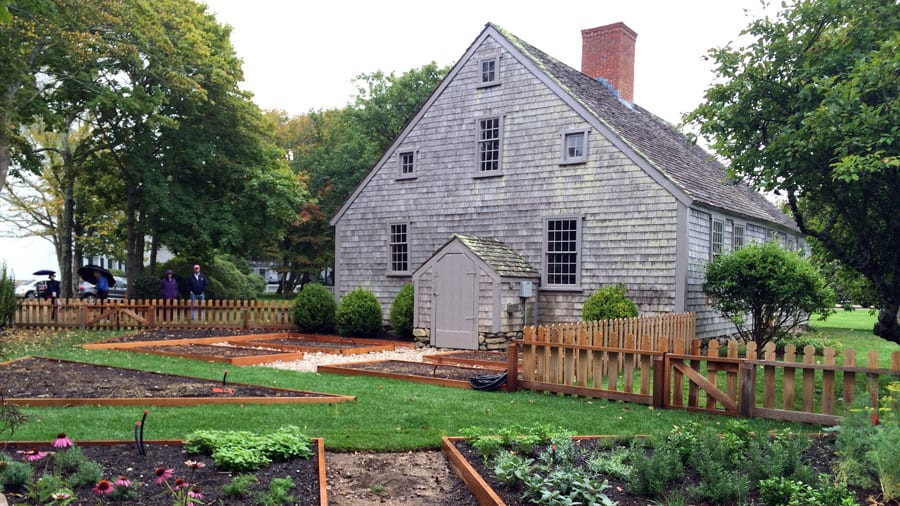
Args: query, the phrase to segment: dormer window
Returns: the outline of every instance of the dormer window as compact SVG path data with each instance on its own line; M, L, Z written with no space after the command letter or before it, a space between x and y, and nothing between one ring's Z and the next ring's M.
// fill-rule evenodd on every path
M500 57L493 57L479 60L479 76L478 87L484 87L494 86L500 84Z
M561 136L561 153L560 164L566 164L583 163L587 161L588 145L588 130L581 130L564 132Z

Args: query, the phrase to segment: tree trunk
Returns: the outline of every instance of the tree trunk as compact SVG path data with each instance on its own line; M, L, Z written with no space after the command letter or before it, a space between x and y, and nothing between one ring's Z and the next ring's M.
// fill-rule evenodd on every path
M74 195L75 170L72 153L69 145L68 130L62 134L63 145L62 149L63 167L63 193L64 203L62 215L59 221L60 235L59 261L61 272L62 298L73 298L73 251Z
M5 187L6 178L7 176L11 160L11 155L9 150L9 146L5 143L0 143L0 194Z
M129 181L126 184L126 192L128 199L126 207L127 218L127 236L126 243L127 255L126 264L128 284L126 297L131 298L134 292L133 288L137 279L142 275L143 271L144 238L142 228L140 225L143 217L140 212L136 195L139 191L133 182Z
M900 304L896 301L884 301L878 315L878 318L873 329L874 334L886 340L900 344L900 325L898 325L898 310L900 310Z

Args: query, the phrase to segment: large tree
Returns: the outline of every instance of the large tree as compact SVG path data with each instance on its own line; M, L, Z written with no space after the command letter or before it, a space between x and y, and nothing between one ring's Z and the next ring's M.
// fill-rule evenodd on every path
M729 161L732 173L761 189L786 195L790 210L802 232L815 239L831 257L858 272L870 281L880 298L880 313L873 333L900 344L900 255L900 202L896 192L900 185L900 53L900 4L894 0L798 0L775 17L753 21L743 33L753 41L740 48L728 46L712 50L709 55L715 60L718 79L707 91L706 101L684 118L695 125L717 153Z

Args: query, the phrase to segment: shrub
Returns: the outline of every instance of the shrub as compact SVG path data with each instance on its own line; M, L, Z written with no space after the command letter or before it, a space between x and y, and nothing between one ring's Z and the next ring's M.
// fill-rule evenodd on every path
M7 266L4 262L0 266L0 329L11 324L16 310L17 304L14 291L15 287L15 282L12 276L8 275Z
M414 288L412 284L405 284L398 293L394 299L390 311L389 318L392 330L397 335L403 337L411 337L413 328L414 306Z
M626 296L626 288L622 285L615 285L602 288L593 293L585 302L582 313L582 317L583 321L592 321L622 318L630 318L637 317L639 313L638 309L634 302Z
M383 329L382 312L380 304L371 291L363 288L357 288L343 298L337 310L337 325L339 334L343 336L369 337L379 335Z
M765 244L752 244L741 248L728 255L721 255L707 265L703 290L711 299L711 306L733 322L742 338L748 341L753 340L760 350L782 332L788 332L807 320L811 313L828 314L833 311L834 295L811 264L794 252L785 251L778 243L770 242Z
M312 332L332 332L335 328L337 304L331 291L321 284L316 283L306 285L302 291L294 299L292 311L293 321L301 331Z

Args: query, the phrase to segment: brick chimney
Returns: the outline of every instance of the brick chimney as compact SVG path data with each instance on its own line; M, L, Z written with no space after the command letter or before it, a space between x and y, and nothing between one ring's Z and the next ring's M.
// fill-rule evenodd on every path
M582 30L583 47L582 52L582 73L596 79L601 78L606 80L611 87L619 92L619 98L628 103L633 103L635 45L637 34L623 23L619 22L613 24Z

